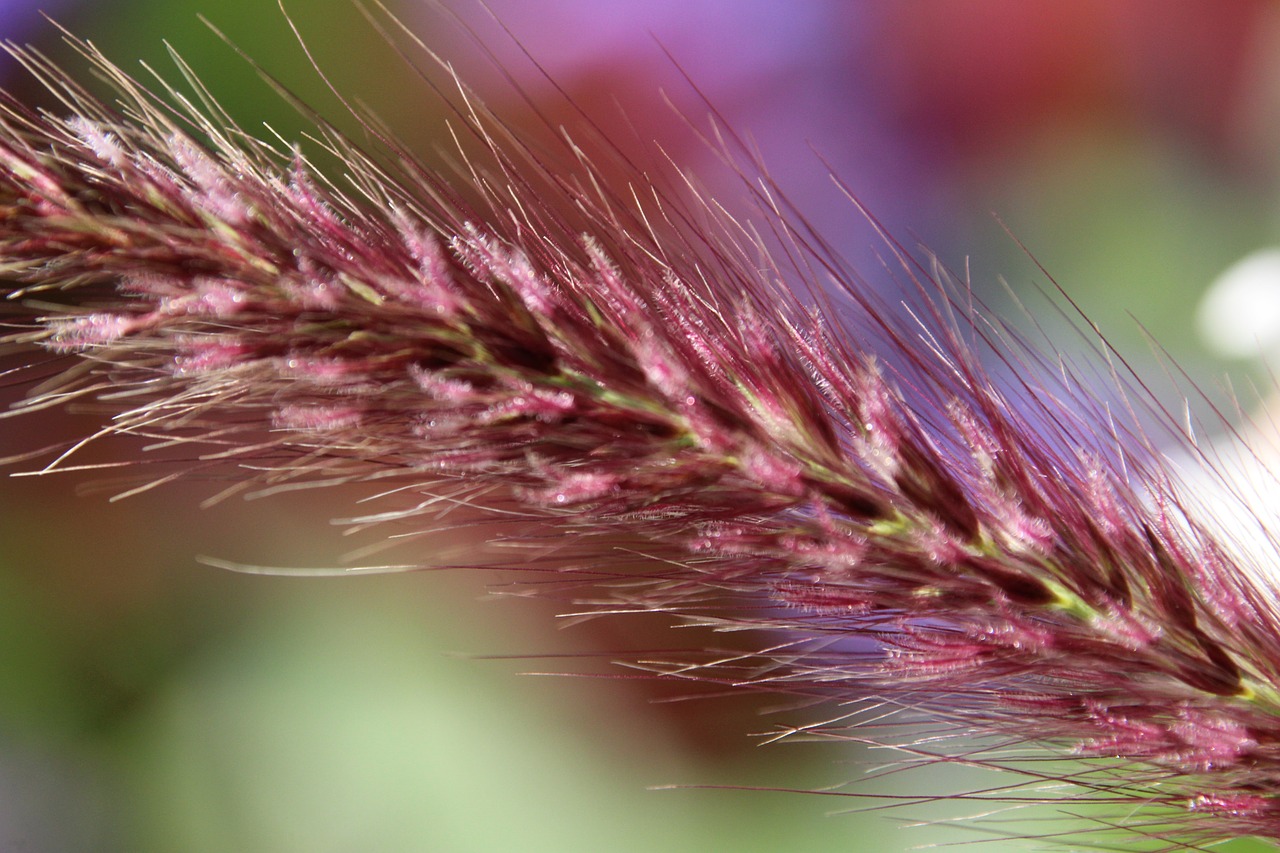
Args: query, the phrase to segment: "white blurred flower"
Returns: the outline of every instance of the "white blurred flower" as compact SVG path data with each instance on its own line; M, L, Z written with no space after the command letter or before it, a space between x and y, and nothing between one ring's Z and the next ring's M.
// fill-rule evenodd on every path
M1269 248L1252 253L1225 270L1213 283L1200 307L1198 319L1201 335L1218 354L1237 359L1258 358L1268 360L1280 355L1280 248Z

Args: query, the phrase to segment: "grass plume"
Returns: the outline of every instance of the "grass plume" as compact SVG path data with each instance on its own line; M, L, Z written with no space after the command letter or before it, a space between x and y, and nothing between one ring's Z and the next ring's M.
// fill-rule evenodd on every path
M606 144L590 159L566 139L550 155L492 118L464 87L453 99L457 128L485 150L451 177L425 168L369 118L370 154L320 120L317 139L342 162L343 178L328 181L293 148L244 133L182 64L191 90L143 86L82 41L74 43L120 99L109 107L33 50L8 49L62 100L67 116L34 111L8 97L0 108L0 264L9 298L35 307L7 341L68 364L15 411L85 402L112 412L102 431L194 447L195 465L260 482L367 482L395 494L401 519L462 505L515 515L533 540L570 542L584 565L555 587L596 609L659 611L724 628L762 632L758 655L746 661L715 654L654 665L670 675L752 685L855 709L806 733L893 743L911 754L1014 769L1040 782L1072 782L1064 801L1107 804L1130 817L1130 830L1160 845L1254 835L1280 840L1280 634L1274 596L1251 565L1195 518L1136 415L1117 416L1074 375L971 307L964 288L941 269L897 255L920 300L913 317L880 305L766 179L751 185L761 216L756 225L733 218L679 176L643 173ZM638 538L665 568L632 576L609 570L610 547L616 536ZM1036 778L1041 755L1084 758L1064 775ZM845 321L826 295L833 284L861 315ZM1013 385L998 387L984 364L1007 365ZM1116 399L1156 408L1119 379Z

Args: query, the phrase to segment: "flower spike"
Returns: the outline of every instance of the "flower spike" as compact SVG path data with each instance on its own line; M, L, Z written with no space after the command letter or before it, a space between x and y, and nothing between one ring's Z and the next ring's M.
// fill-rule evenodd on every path
M624 192L568 143L563 169L488 116L468 94L458 111L459 126L490 146L455 179L426 170L384 136L385 149L368 155L322 124L322 142L342 158L349 184L326 181L300 154L243 135L205 98L153 94L82 42L77 46L115 87L122 106L107 108L34 51L8 49L63 100L69 119L32 111L8 97L0 109L0 259L10 300L41 302L8 343L73 361L18 409L89 400L112 410L107 432L201 443L200 465L263 481L396 482L399 518L460 504L516 515L533 540L575 536L600 589L567 582L574 596L607 609L650 610L769 635L749 669L717 657L670 662L670 675L746 682L827 702L900 708L901 729L828 726L808 733L892 743L913 754L1013 768L1033 777L1035 756L1086 758L1068 801L1154 808L1163 824L1134 823L1157 842L1208 842L1245 833L1280 840L1280 615L1257 574L1187 511L1174 480L1141 432L1083 393L1073 373L1041 362L999 324L967 309L943 275L905 264L922 288L925 311L905 321L875 303L822 242L783 212L772 187L760 197L768 241L705 198L682 196L639 172ZM639 537L667 569L621 578L607 568L611 536ZM830 277L863 307L869 336L814 306ZM1022 386L999 389L981 363L1003 358Z

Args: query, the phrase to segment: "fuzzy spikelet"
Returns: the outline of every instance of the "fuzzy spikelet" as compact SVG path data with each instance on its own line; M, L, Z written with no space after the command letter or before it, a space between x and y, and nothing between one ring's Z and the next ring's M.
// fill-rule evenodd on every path
M568 532L639 534L674 567L643 590L626 585L627 606L699 615L716 606L721 624L780 631L791 641L769 676L770 688L844 701L869 694L953 724L954 733L1116 761L1123 770L1076 776L1086 799L1169 807L1174 817L1158 834L1205 841L1245 833L1280 839L1280 628L1271 595L1256 591L1225 550L1188 516L1135 426L1126 433L1079 400L1026 364L1020 406L992 385L939 288L921 330L898 324L847 285L891 344L874 358L837 324L798 307L803 269L823 269L842 280L838 259L781 217L771 223L800 261L778 262L762 242L697 198L682 204L656 185L650 200L581 191L596 176L545 168L512 137L493 151L493 181L477 178L471 206L390 144L383 163L328 134L351 174L353 194L323 181L297 156L233 134L214 116L175 112L81 45L126 101L124 113L109 111L32 53L14 53L80 112L66 121L5 101L0 119L0 254L15 300L43 290L85 292L77 307L38 318L9 341L88 360L29 404L98 397L115 408L111 431L211 441L210 465L246 460L267 478L401 479L423 493L422 513L435 498L510 507ZM839 641L857 634L879 639L884 654L849 651ZM486 143L505 135L500 125L462 116ZM704 677L739 677L710 665Z

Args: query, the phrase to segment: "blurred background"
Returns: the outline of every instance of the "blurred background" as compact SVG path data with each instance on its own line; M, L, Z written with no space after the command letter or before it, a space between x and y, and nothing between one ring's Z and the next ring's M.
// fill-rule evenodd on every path
M502 574L427 572L380 577L309 579L237 575L197 563L197 555L277 567L338 566L355 544L328 520L348 515L359 494L322 491L199 507L222 485L187 481L113 503L106 476L8 477L0 488L0 851L177 851L781 851L892 850L975 837L960 827L899 828L903 819L965 813L963 807L849 815L865 801L773 792L652 786L832 787L860 777L867 757L852 747L782 743L758 747L752 736L788 719L759 697L680 702L682 691L639 678L532 677L527 671L627 673L599 665L614 651L663 642L647 623L619 628L600 620L563 628L549 604L500 597ZM794 203L879 287L883 246L826 175L825 159L901 242L926 245L953 269L969 268L977 291L997 309L1017 311L1000 280L1025 298L1051 286L1038 261L1163 394L1169 358L1212 392L1230 370L1238 389L1267 376L1261 359L1224 362L1197 332L1197 307L1210 283L1238 258L1280 241L1280 9L1266 0L1144 0L852 2L841 0L487 0L526 51L601 125L628 139L654 139L733 203L736 180L680 128L668 98L697 120L708 102L751 140ZM272 0L2 0L0 37L38 45L79 73L81 67L37 8L144 76L139 60L174 79L166 39L247 128L267 123L291 140L307 128L197 16L199 12L321 113L340 115ZM287 5L323 69L425 155L449 148L440 108L347 0L295 0ZM491 48L539 106L571 127L577 120L498 24L471 0L403 1L391 7L507 117L529 115L481 47ZM92 432L93 419L66 415L0 421L1 455ZM974 783L932 772L848 790L917 790ZM0 65L4 86L31 103L51 103L11 63ZM472 547L466 540L421 542L397 558L431 562L442 550ZM1037 316L1066 349L1078 342L1048 311Z

